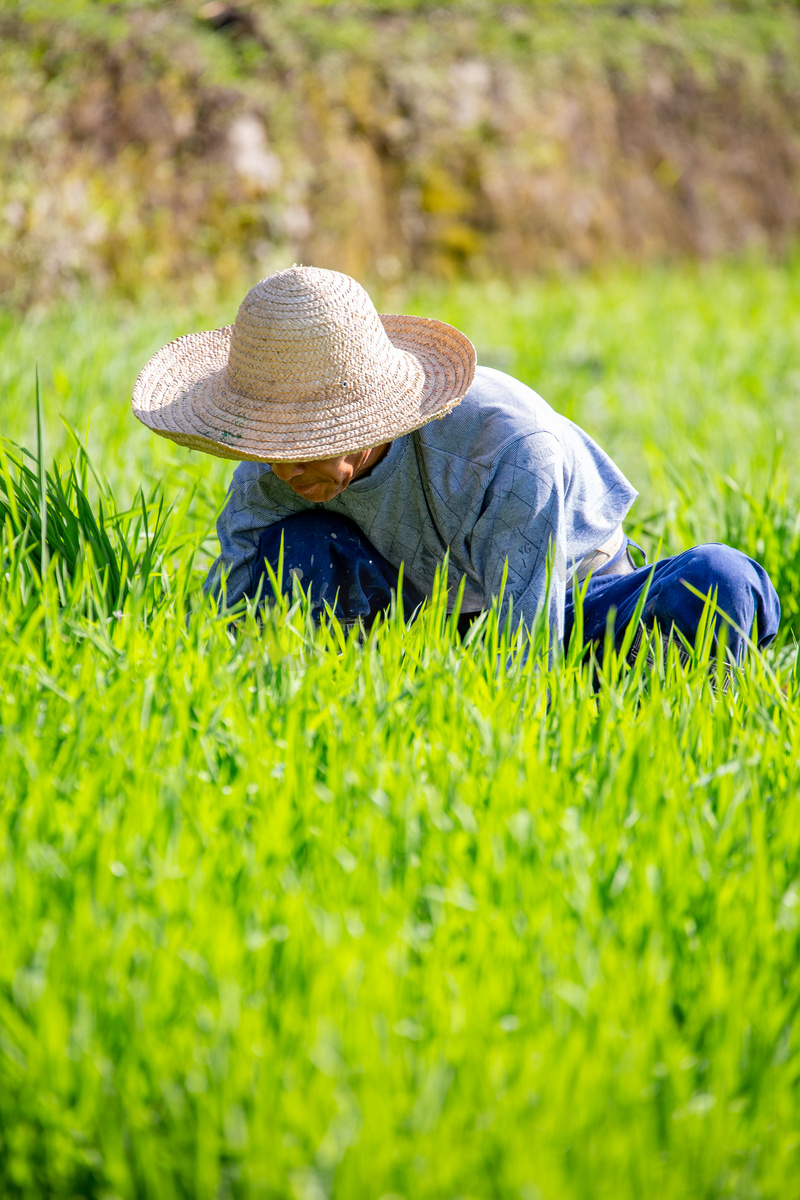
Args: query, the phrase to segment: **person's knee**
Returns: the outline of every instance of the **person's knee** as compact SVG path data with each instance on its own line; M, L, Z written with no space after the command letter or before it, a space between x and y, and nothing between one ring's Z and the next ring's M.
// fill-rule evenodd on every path
M651 615L663 626L674 623L689 637L695 632L706 598L714 600L718 614L717 627L726 619L733 624L728 633L738 642L739 634L749 635L755 624L760 645L772 639L777 631L780 615L780 605L772 583L763 568L742 552L723 544L704 544L687 551L673 559L674 567L664 585L655 592Z
M744 590L751 589L756 582L753 569L757 566L742 552L723 544L705 544L690 549L681 556L681 579L685 587L701 594L703 598L716 595L718 607L724 610L726 603L738 604L738 598Z
M301 534L305 537L325 539L345 533L350 533L354 527L352 522L346 517L321 509L299 511L284 518L274 526L269 527L265 532L282 531L287 538L291 534Z
M276 567L282 543L286 554L298 554L302 556L320 553L327 548L336 545L337 541L350 542L358 533L348 518L321 509L317 510L305 510L292 514L265 528L260 535L256 558L260 569L265 559Z

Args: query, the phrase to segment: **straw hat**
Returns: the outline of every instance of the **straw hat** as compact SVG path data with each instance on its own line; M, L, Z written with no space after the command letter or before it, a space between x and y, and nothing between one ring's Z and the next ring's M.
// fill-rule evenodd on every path
M135 416L154 431L183 445L225 458L260 461L307 461L346 454L387 442L446 414L461 401L473 380L476 357L472 343L456 329L440 321L410 316L378 315L366 291L350 276L318 268L295 266L262 279L244 298L233 326L184 336L162 348L146 365L135 383L132 406Z

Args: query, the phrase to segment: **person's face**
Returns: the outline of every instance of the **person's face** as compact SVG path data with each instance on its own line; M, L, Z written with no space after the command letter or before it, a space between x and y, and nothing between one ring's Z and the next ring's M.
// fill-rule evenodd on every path
M303 499L318 503L329 501L344 491L353 480L364 474L380 460L388 449L389 443L343 456L321 459L308 462L272 462L272 472Z

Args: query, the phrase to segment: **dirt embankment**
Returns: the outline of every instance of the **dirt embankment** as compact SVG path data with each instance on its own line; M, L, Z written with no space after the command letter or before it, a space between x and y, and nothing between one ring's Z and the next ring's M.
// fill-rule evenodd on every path
M391 281L409 271L511 275L532 270L592 264L620 256L634 259L736 252L755 244L781 254L800 232L800 13L795 6L740 13L720 7L692 16L631 8L564 13L492 5L486 12L434 7L413 15L305 9L299 5L176 2L61 16L0 16L0 295L20 305L91 282L129 290L205 276L211 284L297 259Z

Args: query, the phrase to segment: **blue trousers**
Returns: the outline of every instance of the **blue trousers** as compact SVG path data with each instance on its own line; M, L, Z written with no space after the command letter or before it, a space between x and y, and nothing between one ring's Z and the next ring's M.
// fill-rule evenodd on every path
M603 643L609 611L615 610L614 629L618 645L635 611L644 587L649 584L642 615L645 626L649 628L656 622L663 633L668 634L674 625L693 645L707 595L714 593L717 607L716 628L727 625L727 646L732 658L741 663L747 651L747 638L751 636L760 649L774 640L780 622L780 602L768 575L760 565L741 552L722 544L705 544L640 568L628 575L597 577L590 580L583 603L584 642ZM565 618L565 644L569 643L574 617L574 596L571 588L566 595Z
M703 596L716 592L717 609L734 623L727 629L727 645L736 662L743 660L751 633L761 649L776 636L780 618L780 601L764 569L743 553L721 544L703 545L621 576L597 576L590 581L584 600L584 642L603 644L609 612L613 609L615 637L619 643L646 584L650 581L642 618L649 628L656 621L664 634L675 626L690 642L694 640L705 602L686 587L687 583ZM352 521L323 510L298 513L263 530L252 574L250 594L270 597L272 593L264 562L277 569L282 536L284 543L284 591L291 592L293 576L311 593L313 610L319 615L327 602L342 621L362 619L367 624L389 605L398 585L398 570L378 553ZM401 600L407 619L424 599L408 580L403 581ZM565 609L565 645L569 644L574 622L574 601L572 589L567 590ZM464 631L477 614L463 613L459 627ZM717 614L717 628L727 621Z
M311 587L312 611L319 616L329 604L339 620L352 621L361 618L368 624L391 603L393 591L396 595L399 571L376 551L356 525L347 518L321 510L311 510L295 514L264 529L261 535L251 578L251 595L272 596L272 587L264 566L265 560L277 571L282 537L284 548L283 589L290 595L295 577L306 592ZM410 582L404 580L401 599L405 616L408 620L423 599Z

